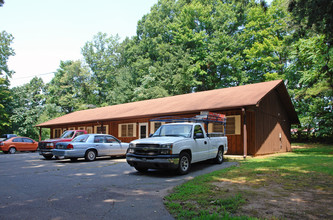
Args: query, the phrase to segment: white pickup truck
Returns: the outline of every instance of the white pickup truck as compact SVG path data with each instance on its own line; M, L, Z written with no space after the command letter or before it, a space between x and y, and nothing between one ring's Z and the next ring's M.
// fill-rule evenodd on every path
M126 156L127 163L140 172L144 172L150 169L164 169L162 168L176 169L179 174L186 174L188 173L192 163L212 159L217 163L221 164L223 161L223 155L228 151L227 137L209 137L200 123L172 123L168 124L164 124L149 138L135 140L130 143Z

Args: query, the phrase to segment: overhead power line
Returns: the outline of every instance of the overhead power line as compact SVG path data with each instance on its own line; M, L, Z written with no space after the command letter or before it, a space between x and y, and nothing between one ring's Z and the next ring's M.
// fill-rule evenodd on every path
M30 78L37 77L45 75L54 74L54 72L48 72L50 73L45 73L33 75L27 76L16 78L12 77L14 78L11 78L11 80L16 80Z

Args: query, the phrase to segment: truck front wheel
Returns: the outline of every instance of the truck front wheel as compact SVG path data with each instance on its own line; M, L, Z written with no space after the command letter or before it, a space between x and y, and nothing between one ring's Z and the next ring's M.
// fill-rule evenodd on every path
M148 171L148 168L141 167L137 166L133 167L139 172L144 173Z
M43 155L43 157L47 160L51 160L53 156L54 155Z
M178 168L177 170L180 175L183 175L188 173L191 165L190 157L188 153L184 152L183 151L180 155L179 159L179 163Z

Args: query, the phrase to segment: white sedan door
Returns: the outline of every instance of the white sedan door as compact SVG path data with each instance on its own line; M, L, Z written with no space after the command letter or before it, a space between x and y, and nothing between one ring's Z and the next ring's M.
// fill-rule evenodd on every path
M125 154L124 150L122 149L121 145L114 137L110 136L105 136L105 143L107 146L108 147L109 155L120 155Z
M103 135L96 135L94 138L94 146L97 150L98 152L98 156L103 156L108 155L110 154L109 149L108 143L107 145L105 142L105 136Z

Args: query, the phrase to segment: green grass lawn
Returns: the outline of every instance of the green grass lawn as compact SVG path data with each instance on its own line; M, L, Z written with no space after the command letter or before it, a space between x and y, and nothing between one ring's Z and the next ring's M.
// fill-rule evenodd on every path
M165 198L165 205L173 216L177 219L297 219L333 219L333 145L317 145L294 144L292 152L260 157L251 158L244 160L239 160L239 165L194 178L194 179L186 183L175 188L172 193Z

